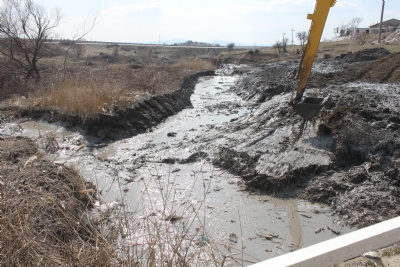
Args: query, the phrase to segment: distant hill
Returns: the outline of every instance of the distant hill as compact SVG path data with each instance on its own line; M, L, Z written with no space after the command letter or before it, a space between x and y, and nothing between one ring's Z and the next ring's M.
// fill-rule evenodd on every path
M233 40L233 43L235 43L235 46L239 46L252 47L256 46L257 47L268 47L273 45L267 44L250 44L235 42ZM218 40L214 40L210 43L213 43L218 44L222 46L226 46L229 43L231 43L231 41Z
M171 45L184 43L188 41L187 39L177 38L173 38L173 39L157 41L147 42L141 42L144 44L162 44ZM229 41L221 40L217 39L210 42L205 42L203 43L214 44L218 44L221 46L227 46L227 44L231 43L232 41ZM251 47L255 45L253 44L248 44L235 42L232 43L235 43L235 46L244 46ZM260 44L256 44L257 47L264 46L269 46L271 45ZM193 40L192 41L202 42L203 41Z
M178 38L173 38L173 39L157 41L147 42L143 42L143 44L159 44L159 43L161 44L172 45L176 43L182 43L186 41L186 39Z

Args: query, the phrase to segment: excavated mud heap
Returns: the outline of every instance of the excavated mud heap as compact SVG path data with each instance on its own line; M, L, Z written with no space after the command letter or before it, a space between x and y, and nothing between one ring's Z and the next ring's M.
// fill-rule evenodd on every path
M342 216L344 223L360 227L367 226L400 215L400 100L400 54L392 54L383 49L377 48L346 55L340 58L329 60L317 60L309 82L309 88L319 88L306 92L310 95L331 95L331 99L320 114L307 124L316 127L317 137L301 140L313 143L314 149L295 147L303 134L301 130L304 125L299 124L300 118L285 103L267 104L274 100L287 101L291 96L285 92L290 92L298 62L289 62L269 64L253 70L244 75L233 90L247 100L259 105L255 112L247 118L231 124L231 131L238 131L246 127L251 128L250 140L254 135L258 139L250 142L244 139L245 144L234 144L229 148L222 149L214 163L242 176L247 185L276 193L288 191L301 198L330 205L334 212ZM329 155L330 163L322 164L305 164L297 168L295 162L279 173L273 174L276 169L282 168L279 157L272 158L277 162L265 160L272 155L287 154L289 150L301 153ZM278 144L269 146L261 142L280 131L280 129L288 129L293 132L291 136L280 138ZM322 148L329 153L321 153L321 145L315 141L330 139L333 143Z
M394 83L400 81L400 53L392 54L388 51L382 48L376 48L359 51L353 54L345 54L341 57L330 60L317 59L316 64L324 66L331 66L335 69L334 71L318 72L313 71L308 82L308 88L323 88L329 85L338 85L350 82L359 81L385 83Z
M335 147L333 151L333 163L331 168L334 172L328 172L313 177L307 186L298 196L312 201L325 203L331 205L349 224L363 227L400 215L400 158L400 141L399 137L400 119L400 103L397 98L400 92L399 84L386 86L390 87L376 90L365 89L362 85L354 87L343 86L333 93L336 94L335 107L325 110L315 119L321 121L325 127L331 131L335 138ZM376 88L383 87L377 83Z
M359 51L352 53L344 54L340 56L340 61L348 63L358 62L375 60L378 59L385 57L391 54L389 51L383 48L379 47L380 48L367 49Z

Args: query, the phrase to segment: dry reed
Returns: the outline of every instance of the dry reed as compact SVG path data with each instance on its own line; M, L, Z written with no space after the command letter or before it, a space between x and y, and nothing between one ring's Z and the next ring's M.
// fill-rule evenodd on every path
M182 61L166 66L158 66L150 64L138 69L133 69L128 65L116 64L96 71L86 68L73 71L64 77L54 76L48 89L40 94L39 101L33 99L29 102L66 113L78 114L82 116L96 114L104 112L113 112L115 107L122 108L129 106L132 102L140 100L140 96L145 95L155 95L169 92L178 89L184 77L189 74L198 71L202 71L215 69L215 67L210 61L206 60L196 59L197 60Z
M180 60L170 65L169 68L184 71L184 70L203 71L211 70L215 69L215 65L210 61L212 60L198 59L192 59L190 60Z
M81 177L72 169L46 161L38 154L36 146L28 138L2 138L0 142L1 153L0 160L0 167L2 171L0 189L0 266L110 266L113 258L113 249L106 241L89 215L89 210L93 207L96 191L92 185L83 181ZM32 164L23 164L30 160ZM36 157L36 161L30 159Z
M44 106L80 115L94 114L103 112L105 108L111 105L119 100L120 93L120 89L112 86L105 80L100 77L95 77L91 72L77 75L71 75L66 78L52 84L49 91L42 95L40 104Z

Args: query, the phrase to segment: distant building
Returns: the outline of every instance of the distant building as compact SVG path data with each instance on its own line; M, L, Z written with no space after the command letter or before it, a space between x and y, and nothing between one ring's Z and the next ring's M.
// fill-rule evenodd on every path
M354 34L358 35L359 34L368 34L372 31L371 30L370 28L357 28L356 27L355 32Z
M382 24L382 32L393 32L400 28L400 20L394 19L389 19L391 20L383 21ZM356 28L354 34L358 35L359 34L367 34L372 33L376 34L379 33L380 23L375 23L377 24L373 24L368 28Z
M400 20L394 19L389 19L391 20L383 21L382 24L382 28L388 29L389 28L398 28L400 25ZM380 23L377 23L370 26L371 29L379 29L380 25Z

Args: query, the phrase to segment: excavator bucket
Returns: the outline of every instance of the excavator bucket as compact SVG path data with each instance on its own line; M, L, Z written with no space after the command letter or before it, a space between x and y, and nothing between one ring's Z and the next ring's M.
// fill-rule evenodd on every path
M317 115L324 105L324 98L316 98L306 97L300 102L295 105L295 108L298 114L306 120L308 120L312 118Z

